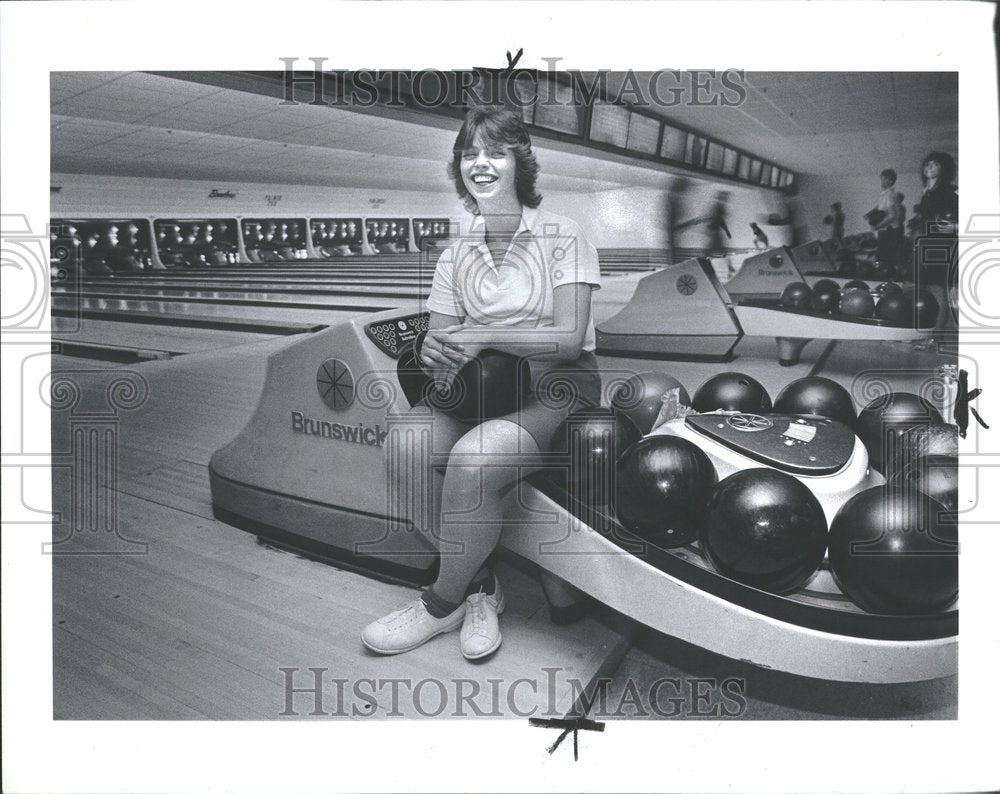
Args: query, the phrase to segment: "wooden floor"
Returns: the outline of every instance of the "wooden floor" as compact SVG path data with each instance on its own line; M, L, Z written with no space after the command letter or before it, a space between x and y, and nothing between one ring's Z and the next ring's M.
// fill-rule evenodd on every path
M259 396L267 353L295 341L281 339L228 350L114 369L76 368L74 359L56 358L53 369L78 383L86 401L103 395L109 383L126 371L143 379L149 398L135 410L119 412L117 473L100 493L113 507L117 535L104 531L75 531L68 468L54 469L54 507L65 519L54 528L53 584L54 622L54 716L59 719L269 719L316 718L318 710L338 719L378 716L472 716L473 702L486 715L567 714L580 688L619 663L634 629L613 613L598 614L566 628L552 625L538 583L523 570L505 564L501 571L509 603L503 619L505 646L487 662L471 665L459 655L457 634L448 634L405 656L382 658L364 651L359 639L360 627L417 596L415 590L383 583L258 543L254 536L212 519L207 473L208 457L240 430ZM71 411L53 412L53 451L71 450ZM319 709L312 694L295 696L287 709L286 688L314 686L312 668L322 668L324 685ZM384 690L352 697L353 684L366 679L386 682ZM482 693L462 707L455 693L470 694L475 686ZM445 710L439 714L441 684L446 687ZM336 679L346 680L344 696L338 694ZM408 696L409 687L419 688L420 699Z

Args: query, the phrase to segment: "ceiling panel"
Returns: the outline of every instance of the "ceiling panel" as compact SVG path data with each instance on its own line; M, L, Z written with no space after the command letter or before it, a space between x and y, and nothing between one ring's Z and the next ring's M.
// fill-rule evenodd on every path
M329 185L388 187L419 190L448 184L443 167L449 158L457 121L428 120L428 124L307 104L284 106L275 98L154 74L118 72L79 72L52 74L52 168L57 171L240 181L265 177L275 182ZM737 107L652 107L663 118L691 127L803 173L822 174L872 173L890 163L903 169L934 148L957 149L957 77L933 73L747 73L747 100ZM662 184L663 166L639 166L582 152L570 152L539 137L535 145L543 168L542 181L552 189L598 190L612 187Z

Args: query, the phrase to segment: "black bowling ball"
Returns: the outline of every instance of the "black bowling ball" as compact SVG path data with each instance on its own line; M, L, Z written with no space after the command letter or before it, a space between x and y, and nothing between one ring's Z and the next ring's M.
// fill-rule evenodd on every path
M810 376L793 381L780 392L774 403L775 413L784 413L824 417L841 422L853 428L857 419L853 401L849 392L843 386L827 378L816 376Z
M411 344L403 348L397 363L397 375L401 388L406 399L411 406L428 396L433 382L417 356L415 345Z
M902 287L898 283L890 281L882 282L875 288L875 292L881 295L900 294L903 292Z
M792 282L785 287L782 293L780 300L781 305L785 307L797 310L803 310L811 308L812 295L812 291L808 285L803 282Z
M679 546L694 540L705 520L707 507L717 480L717 473L708 455L696 445L685 439L666 435L647 436L627 449L617 463L616 514L621 524L651 544L663 547Z
M549 469L560 487L564 482L567 490L574 499L592 506L612 505L616 472L615 465L621 454L641 437L639 430L627 416L611 408L593 407L571 412L557 430L550 445L551 461Z
M841 296L839 308L842 315L865 318L869 318L873 316L875 307L875 300L867 289L851 288L853 289L845 289L843 295Z
M957 526L940 520L948 512L941 503L919 492L886 487L877 487L858 493L843 505L833 520L829 537L829 559L836 580L842 591L861 608L872 613L915 615L932 613L947 608L958 596L958 563Z
M875 398L860 412L856 427L857 434L867 449L871 466L884 474L892 474L886 469L885 462L897 460L905 441L904 435L911 429L922 426L943 424L943 419L935 407L925 399L915 394L904 392L891 392Z
M902 431L892 460L886 462L886 472L896 472L921 457L928 455L941 455L951 457L957 457L959 453L959 430L956 424L921 424L906 428Z
M914 327L921 328L933 327L936 323L940 307L938 301L927 290L919 289L903 293L909 296L912 302L912 310L911 323Z
M881 297L876 306L874 316L888 325L894 327L913 327L914 307L912 295L901 293L888 293Z
M842 288L845 292L851 289L862 289L866 291L870 291L869 288L868 283L862 280L854 279L853 280L846 282Z
M643 434L649 433L661 410L663 397L669 389L678 389L678 403L690 407L691 398L682 384L670 375L660 372L644 372L633 375L616 389L611 399L612 406L622 412L631 419Z
M748 375L737 372L719 374L707 380L696 392L691 406L699 413L708 413L718 410L762 414L771 412L772 402L766 390L760 382Z
M531 384L530 368L527 361L500 351L486 349L459 370L448 386L437 388L428 400L432 405L462 421L477 423L516 412L530 394Z
M889 479L887 484L903 490L916 490L929 496L943 505L951 514L958 510L958 457L943 455L926 455L913 460L895 471Z
M829 279L821 279L812 285L812 296L811 307L814 311L828 313L834 313L839 309L840 303L840 289L837 283Z
M781 594L795 591L809 580L822 562L826 549L827 524L822 506L807 486L790 475L772 469L757 468L740 471L721 481L715 489L710 505L708 521L700 533L702 546L714 567L725 576L759 589Z
M840 288L839 284L834 280L827 278L822 278L813 283L812 288L815 292L815 288L826 289L831 288L839 290Z

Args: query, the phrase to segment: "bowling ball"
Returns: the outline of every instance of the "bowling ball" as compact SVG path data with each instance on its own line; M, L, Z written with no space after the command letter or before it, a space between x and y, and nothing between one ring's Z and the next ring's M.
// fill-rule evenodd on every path
M958 460L957 456L941 455L926 455L913 460L893 473L886 484L905 490L917 490L941 503L948 512L955 513L958 507Z
M828 540L830 564L839 587L852 601L868 612L891 614L926 614L944 609L956 599L958 591L957 525L943 523L940 518L946 511L941 503L923 494L890 487L877 487L857 493L841 507L833 520Z
M866 318L870 318L874 314L875 306L875 301L867 289L853 288L851 289L845 289L840 301L840 312L844 315Z
M739 372L717 374L698 387L691 405L698 413L707 413L720 410L762 414L771 412L772 403L766 389L756 379Z
M943 419L935 407L925 399L914 394L905 392L891 392L875 398L860 412L856 427L857 434L867 448L870 466L885 474L889 474L885 463L897 460L904 443L904 435L912 429L921 426L944 424Z
M656 372L645 372L632 375L628 380L616 389L611 399L611 405L629 417L643 434L650 432L662 406L662 399L669 389L678 388L678 400L680 404L690 406L691 402L689 394L680 382L666 373Z
M875 308L874 317L894 327L911 327L914 314L914 307L912 297L905 294L890 293L882 296Z
M938 302L928 291L921 289L904 291L904 295L909 296L913 307L912 319L914 327L921 328L933 327L936 323L940 307Z
M815 311L829 313L837 312L840 302L840 289L836 282L829 279L821 279L812 286L812 295L811 308Z
M892 459L886 463L886 471L893 472L900 470L919 458L928 455L958 456L959 452L958 443L958 426L953 424L922 424L906 428L901 434Z
M775 413L783 413L824 417L841 422L853 428L857 419L853 401L847 389L830 379L817 376L811 376L796 380L786 386L779 394L774 403Z
M695 539L706 517L707 506L718 478L714 465L704 451L688 440L669 435L655 435L644 438L627 449L618 461L616 475L616 514L621 524L645 540L658 546L671 547L683 545Z
M397 363L397 376L404 395L411 406L422 400L427 393L432 382L430 377L425 370L416 353L417 344L409 344L403 348Z
M549 467L557 484L565 482L568 492L579 501L592 505L607 505L611 503L614 491L615 464L623 452L642 437L639 430L627 416L611 408L594 407L582 409L570 413L557 430L550 445L551 463Z
M897 282L887 281L880 284L875 288L875 292L882 295L895 294L901 294L903 290Z
M854 279L845 283L842 289L846 292L847 290L854 289L862 289L869 292L869 288L867 282L858 279Z
M699 534L702 546L714 568L729 578L766 591L782 594L798 590L815 572L825 556L827 525L821 504L806 485L790 475L768 468L755 468L737 472L722 480L715 489L710 503L708 520Z
M456 374L449 385L438 387L429 398L430 404L462 421L477 423L516 412L530 393L531 383L530 370L527 361L497 350L486 349L462 367Z
M781 305L791 309L801 310L810 309L812 298L812 291L808 285L803 282L792 282L785 287L782 293L780 300Z

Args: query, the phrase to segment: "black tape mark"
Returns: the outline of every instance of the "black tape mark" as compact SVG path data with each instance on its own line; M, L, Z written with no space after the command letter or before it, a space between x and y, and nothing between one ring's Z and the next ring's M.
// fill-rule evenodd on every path
M513 71L523 54L523 48L519 48L515 56L512 58L510 51L506 51L507 65L506 70L508 74Z
M982 394L982 388L968 389L968 372L960 369L959 376L958 393L956 399L954 411L954 416L961 437L966 439L970 411L978 423L985 429L989 429L989 425L984 421L976 410L968 404Z
M578 761L578 732L582 730L598 732L604 732L605 723L582 718L572 719L551 719L529 718L529 724L533 727L562 729L562 733L546 751L552 755L566 737L572 732L574 752L574 761Z

